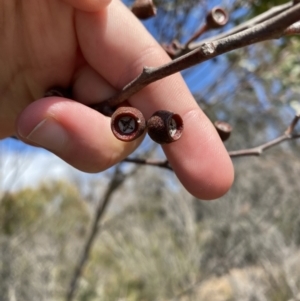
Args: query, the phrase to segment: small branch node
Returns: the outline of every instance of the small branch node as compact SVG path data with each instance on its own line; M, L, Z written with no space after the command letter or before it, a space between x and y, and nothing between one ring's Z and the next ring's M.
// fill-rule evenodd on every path
M258 148L256 149L257 153L257 156L261 156L263 152L263 149L262 148Z
M203 55L207 57L212 56L210 55L214 55L216 48L213 42L207 42L209 43L205 43L201 46L200 50Z
M142 71L143 75L147 75L151 74L151 72L156 68L145 66L143 68L143 73Z

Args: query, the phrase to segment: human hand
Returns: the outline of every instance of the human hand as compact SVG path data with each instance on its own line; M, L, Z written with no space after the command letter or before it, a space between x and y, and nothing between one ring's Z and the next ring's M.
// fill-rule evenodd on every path
M16 135L26 143L44 147L75 167L88 172L97 172L109 168L129 155L139 144L141 140L127 143L116 140L111 131L109 118L86 106L108 98L138 75L144 66L159 66L169 61L169 57L126 7L118 0L114 0L109 4L109 0L0 0L0 59L1 63L0 78L0 138ZM176 74L148 86L130 98L129 103L143 112L147 119L156 111L160 109L170 110L181 115L184 121L184 132L180 140L175 143L163 146L166 155L176 174L187 190L198 198L209 199L219 197L229 189L233 179L233 168L229 157L213 126L197 105L180 75ZM73 87L73 96L76 101L59 97L43 98L45 91L54 86Z

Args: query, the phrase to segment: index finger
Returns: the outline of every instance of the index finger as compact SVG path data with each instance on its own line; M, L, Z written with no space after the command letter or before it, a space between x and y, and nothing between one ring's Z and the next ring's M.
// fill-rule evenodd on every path
M232 184L233 178L233 169L231 161L223 144L211 123L200 109L184 82L180 74L176 74L151 84L130 98L130 103L142 111L147 119L157 110L169 110L181 115L184 121L184 132L180 140L172 144L163 146L164 151L178 178L189 192L197 197L205 199L217 198L226 192ZM81 49L87 62L113 86L119 89L139 75L144 66L159 66L166 63L170 60L166 53L144 27L120 1L113 0L107 10L91 14L79 12L76 17L76 28Z

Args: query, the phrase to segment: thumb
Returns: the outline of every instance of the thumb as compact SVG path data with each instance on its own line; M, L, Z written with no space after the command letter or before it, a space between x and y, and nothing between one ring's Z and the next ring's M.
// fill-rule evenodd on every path
M76 168L86 172L97 172L102 171L112 166L129 155L139 144L142 140L142 137L132 142L123 142L115 138L111 131L109 118L82 104L71 100L59 97L49 97L40 99L30 104L20 115L17 121L17 134L20 139L26 143L36 146L42 147L52 152Z

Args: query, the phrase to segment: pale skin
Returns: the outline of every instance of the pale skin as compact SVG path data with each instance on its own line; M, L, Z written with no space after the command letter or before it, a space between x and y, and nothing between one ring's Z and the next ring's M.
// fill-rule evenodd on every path
M117 140L113 135L110 128L110 119L86 106L108 98L139 74L144 66L158 66L170 60L164 51L126 7L118 0L0 0L0 138L16 135L26 143L46 148L76 168L88 172L97 172L102 171L116 164L129 155L140 144L141 140L128 143ZM180 75L176 74L148 86L128 100L131 105L141 110L147 119L158 109L173 111L181 115L184 121L185 129L180 141L162 147L177 176L188 191L197 197L204 199L212 199L222 196L230 187L233 180L233 167L226 150L211 123L199 108ZM44 92L54 86L73 87L74 100L58 97L43 98Z

